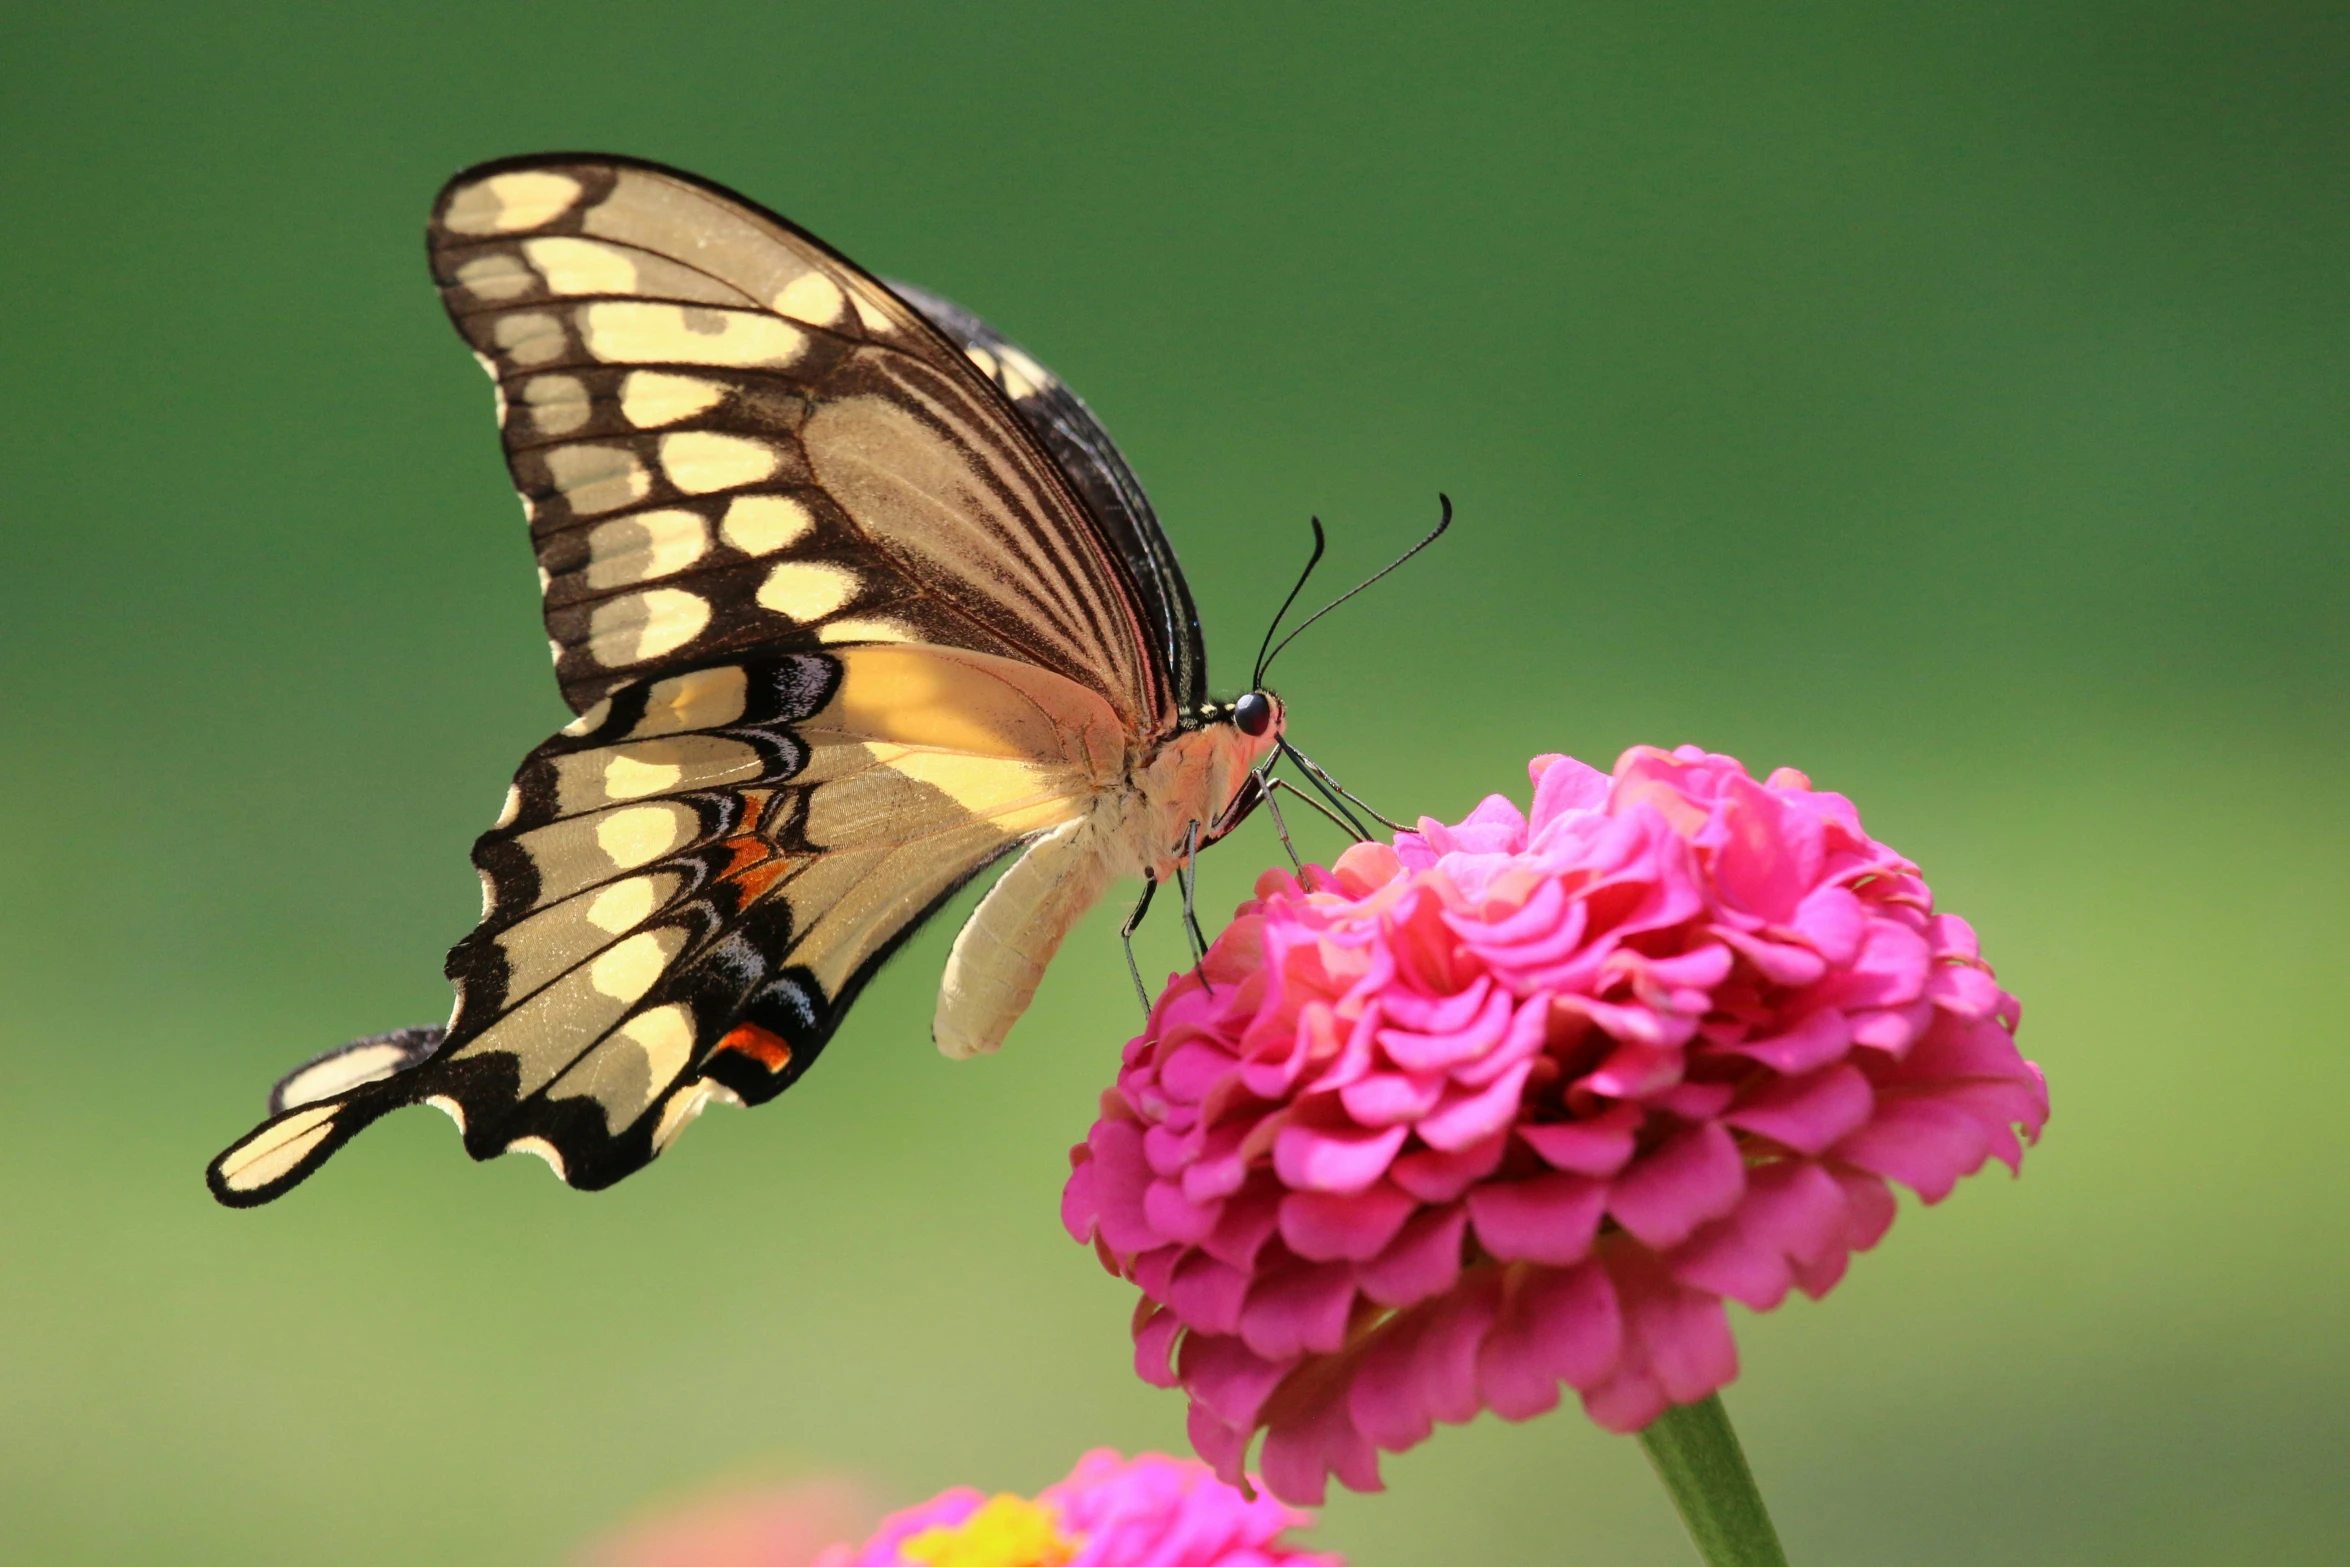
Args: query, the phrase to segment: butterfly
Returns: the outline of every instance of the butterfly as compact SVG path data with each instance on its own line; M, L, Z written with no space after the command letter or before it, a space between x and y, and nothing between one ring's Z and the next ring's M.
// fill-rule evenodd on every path
M1270 796L1275 753L1292 756L1343 816L1350 798L1290 745L1262 646L1249 691L1226 703L1209 697L1199 619L1175 554L1131 470L1087 407L1031 356L952 302L869 274L803 230L716 184L656 164L602 155L545 155L481 164L448 183L428 222L428 256L451 319L493 380L504 447L529 523L558 685L576 718L525 757L494 826L475 843L483 916L445 964L458 994L450 1022L363 1038L308 1062L274 1086L267 1119L207 1169L217 1199L247 1207L282 1195L388 1110L428 1102L452 1115L475 1159L531 1151L575 1188L603 1188L651 1162L709 1103L760 1104L804 1075L882 962L955 892L1000 858L1019 855L963 924L943 972L932 1033L949 1057L993 1051L1025 1009L1066 932L1117 877L1144 878L1126 936L1170 877L1188 894L1193 860Z

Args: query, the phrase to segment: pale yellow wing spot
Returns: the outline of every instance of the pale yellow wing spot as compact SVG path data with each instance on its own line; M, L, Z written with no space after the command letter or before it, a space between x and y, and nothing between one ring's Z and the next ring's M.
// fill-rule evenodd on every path
M877 300L869 298L861 288L851 291L850 298L860 322L867 332L879 336L894 334L898 326L887 308Z
M488 303L501 303L520 298L538 287L538 278L520 259L510 254L501 252L477 257L460 266L456 274L457 283L478 299Z
M464 234L512 233L541 227L561 216L576 203L584 191L579 181L552 171L526 170L494 176L459 190L446 208L442 221L452 231Z
M650 477L633 453L625 448L583 444L550 448L543 456L549 475L575 513L584 515L610 511L643 499L650 491Z
M605 591L680 572L701 558L709 548L708 524L698 513L679 509L665 509L637 514L596 526L586 537L589 558L584 577L590 590Z
M847 299L840 287L823 273L811 270L794 279L776 294L770 305L779 313L821 328L832 326L847 308Z
M505 965L505 1001L511 1006L567 974L613 945L613 938L634 927L675 892L683 878L676 873L661 873L614 884L590 896L575 896L536 910L495 938ZM606 921L633 914L626 924L608 927Z
M613 883L596 893L587 906L585 917L588 923L609 934L617 935L639 925L666 894L665 888L674 884L674 877L640 876Z
M628 252L593 241L563 235L525 241L523 252L543 276L549 289L557 294L625 294L637 291L637 268Z
M563 1073L546 1090L550 1098L592 1098L603 1112L608 1132L617 1132L635 1120L683 1069L691 1054L694 1036L690 1008L679 1002L651 1010L629 1021Z
M716 788L757 778L766 766L757 749L739 740L699 734L639 741L555 758L557 807L565 815L580 814L612 803L688 789Z
M557 374L544 374L530 378L521 387L522 400L535 432L550 437L560 437L584 427L591 417L591 399L585 384L575 377Z
M625 1004L632 1004L650 990L685 941L686 931L673 927L637 933L604 951L588 966L590 982L600 994Z
M306 1067L281 1082L273 1096L282 1108L292 1108L330 1098L371 1082L383 1080L414 1060L412 1049L397 1043L387 1042L346 1048Z
M675 423L707 411L725 398L726 387L704 379L648 370L632 371L623 382L620 398L623 416L637 428L653 428Z
M918 628L903 621L884 616L848 617L826 622L817 632L818 641L823 644L880 643L918 643L926 640L925 634Z
M1002 381L1008 393L1016 399L1032 397L1057 383L1042 367L1018 349L1006 343L996 350Z
M721 538L743 554L756 556L774 553L798 543L814 531L816 519L806 504L794 496L761 494L740 496L730 503L720 527Z
M690 1007L683 1003L672 1003L647 1012L632 1020L619 1031L620 1035L641 1049L650 1067L653 1083L664 1088L679 1073L690 1058L694 1041L694 1031Z
M522 312L499 317L493 331L493 341L516 365L526 368L549 362L561 357L565 350L565 337L561 323L554 316L533 312Z
M601 604L591 613L587 649L590 656L607 667L620 667L660 656L691 641L708 623L711 608L699 595L680 589L656 589Z
M640 806L619 810L599 821L595 828L595 842L616 868L636 869L664 855L689 839L700 820L691 808L674 802Z
M787 368L799 359L809 342L803 331L778 317L710 307L634 301L612 301L589 304L581 312L582 332L590 352L607 363L695 363L744 368Z
M684 431L661 437L660 461L672 484L691 495L744 487L770 478L780 466L780 454L774 446L758 439L707 431Z
M859 575L847 567L820 561L785 561L774 566L756 593L756 600L762 607L803 622L818 621L848 603L860 589Z
M292 1115L247 1141L224 1159L221 1168L222 1181L233 1191L250 1191L265 1187L294 1168L333 1132L340 1105L325 1105Z

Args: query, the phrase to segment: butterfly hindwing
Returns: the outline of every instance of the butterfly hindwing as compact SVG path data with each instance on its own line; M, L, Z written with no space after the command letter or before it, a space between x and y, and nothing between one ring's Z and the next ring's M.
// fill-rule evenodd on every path
M636 683L606 698L524 760L500 823L476 844L485 917L448 959L460 1000L444 1043L397 1075L349 1089L336 1101L292 1107L216 1164L214 1189L233 1202L261 1202L300 1178L367 1120L394 1104L434 1101L457 1117L475 1158L522 1148L544 1155L574 1186L602 1187L646 1163L710 1100L759 1103L804 1074L875 967L944 899L1004 852L1076 818L1118 758L1118 720L1099 695L1048 672L980 653L913 646L864 646L743 661ZM239 1182L252 1161L266 1180Z
M793 227L702 181L645 165L559 157L492 166L459 177L437 203L429 234L433 265L453 320L497 381L508 458L531 521L560 683L576 711L625 682L767 646L903 640L967 648L1033 663L1093 687L1139 733L1172 727L1177 694L1154 660L1131 572L991 380L889 289Z

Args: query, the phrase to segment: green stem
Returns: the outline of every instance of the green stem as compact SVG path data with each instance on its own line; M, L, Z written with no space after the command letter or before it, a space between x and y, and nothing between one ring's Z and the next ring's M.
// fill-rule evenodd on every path
M1785 1556L1721 1400L1717 1394L1692 1405L1673 1406L1639 1434L1639 1440L1671 1496L1703 1561L1710 1567L1788 1567Z

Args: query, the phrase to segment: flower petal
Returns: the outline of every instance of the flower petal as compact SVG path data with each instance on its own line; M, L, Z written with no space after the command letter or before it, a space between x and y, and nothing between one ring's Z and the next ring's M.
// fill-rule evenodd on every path
M1728 1131L1710 1122L1682 1132L1632 1164L1614 1183L1608 1199L1608 1210L1634 1237L1660 1250L1679 1244L1701 1223L1731 1211L1744 1190L1743 1165Z
M1319 1191L1293 1191L1281 1201L1280 1228L1285 1243L1301 1257L1317 1261L1340 1260L1363 1261L1375 1257L1389 1245L1418 1206L1414 1198L1390 1183L1381 1182L1361 1192L1345 1195Z
M1499 1259L1562 1266L1578 1262L1588 1254L1609 1195L1607 1182L1589 1176L1555 1173L1522 1180L1483 1185L1469 1192L1466 1201L1480 1244Z
M1727 1124L1767 1136L1799 1152L1816 1155L1866 1123L1876 1103L1866 1077L1848 1062L1802 1078L1782 1078L1767 1084L1745 1103L1724 1117Z
M1402 1125L1378 1130L1320 1129L1292 1124L1282 1129L1274 1145L1274 1167L1281 1180L1294 1189L1349 1193L1365 1190L1384 1174L1409 1132Z

